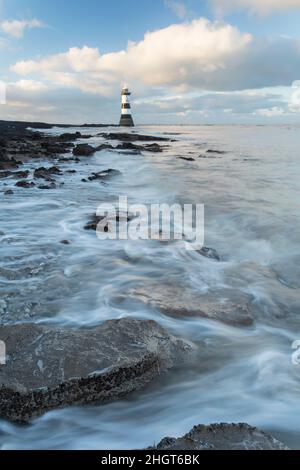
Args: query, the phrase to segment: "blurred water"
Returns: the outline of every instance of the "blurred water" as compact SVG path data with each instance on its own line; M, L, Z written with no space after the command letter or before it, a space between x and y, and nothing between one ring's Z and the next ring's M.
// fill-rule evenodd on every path
M14 195L6 198L1 196L0 247L0 317L2 322L37 321L73 326L94 325L107 319L130 315L154 319L175 333L198 344L200 353L196 363L172 371L160 377L143 391L119 402L100 407L80 407L51 412L24 428L0 420L0 446L4 449L24 448L91 449L147 447L167 435L181 435L198 423L244 421L271 431L292 447L300 448L299 393L300 366L291 363L292 342L300 337L300 253L299 249L300 231L299 196L300 184L299 127L236 126L170 127L147 127L135 129L140 133L171 136L176 139L163 154L136 155L112 152L100 152L77 163L58 163L62 170L76 169L76 173L63 175L56 179L64 185L54 190L23 189L13 187ZM185 250L182 243L161 243L157 241L99 241L94 232L84 231L84 225L101 202L117 202L119 195L128 196L129 203L205 203L205 245L216 249L223 261L217 262ZM209 293L220 304L224 299L216 293L225 291L229 299L237 294L250 296L255 322L252 328L236 328L202 318L172 318L162 314L152 306L126 298L126 294L138 285L149 286L153 281L172 282L176 287ZM80 181L94 172L108 168L118 169L123 174L101 183ZM36 161L24 165L31 169L46 162ZM90 144L102 143L101 137L92 137ZM225 154L205 153L208 149L225 151ZM196 161L183 161L179 156L193 157ZM86 128L85 133L97 134L98 130ZM70 245L59 244L62 239L70 240Z

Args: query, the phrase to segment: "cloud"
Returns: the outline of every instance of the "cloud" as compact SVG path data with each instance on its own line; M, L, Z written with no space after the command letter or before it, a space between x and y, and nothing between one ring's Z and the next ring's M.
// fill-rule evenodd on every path
M181 19L185 19L188 15L187 7L186 7L185 3L181 1L169 0L165 0L164 2L167 7L179 18Z
M263 15L269 14L270 13L284 11L294 9L300 9L300 0L208 0L218 14L223 15L232 12L246 9L253 13L257 13Z
M300 63L300 42L294 39L280 37L255 39L252 35L240 32L237 28L225 23L213 22L201 18L190 22L172 25L166 28L146 33L142 41L129 43L126 50L101 55L99 49L86 46L80 48L74 47L65 52L34 60L19 61L11 67L12 71L23 77L36 78L49 81L54 84L72 88L77 88L83 91L107 96L113 95L124 81L137 90L144 87L169 88L177 91L198 90L224 91L262 88L270 86L288 86L299 77Z
M222 81L218 77L231 68L231 63L237 60L247 48L252 40L251 35L242 33L232 26L227 24L212 23L202 18L188 23L174 25L155 31L146 33L142 41L129 43L126 50L101 55L98 49L85 46L81 48L71 48L66 52L46 57L36 61L32 60L20 61L13 66L12 70L20 75L40 74L47 79L70 86L77 86L82 89L108 92L111 85L125 81L130 83L134 81L147 85L156 86L194 86L198 88L210 86L220 86Z
M44 26L42 22L41 21L36 19L31 19L33 20L12 20L2 21L0 24L0 28L4 33L13 38L17 38L18 39L22 37L26 29L31 29L40 28Z

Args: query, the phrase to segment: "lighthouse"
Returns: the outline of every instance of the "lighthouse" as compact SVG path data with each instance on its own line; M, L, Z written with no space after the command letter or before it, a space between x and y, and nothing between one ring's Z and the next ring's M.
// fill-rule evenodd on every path
M133 119L131 113L130 97L131 93L127 87L123 87L122 91L121 92L122 101L122 105L120 123L119 125L122 126L130 127L134 127L134 124Z

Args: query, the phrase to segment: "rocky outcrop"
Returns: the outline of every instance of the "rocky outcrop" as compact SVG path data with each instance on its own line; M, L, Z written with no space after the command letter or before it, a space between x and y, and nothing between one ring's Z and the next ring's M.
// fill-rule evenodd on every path
M196 426L188 433L182 437L178 438L165 437L154 449L159 450L288 450L288 447L270 435L256 428L243 423L235 424L230 424L220 423L222 424L200 425Z
M166 141L164 142L170 141L170 139L165 137L161 137L148 135L144 135L133 133L99 133L98 136L100 136L106 139L107 140L116 140L124 142L148 141L153 141L151 142L160 141Z
M133 391L141 388L162 372L192 353L193 349L190 344L171 335L155 322L151 320L139 320L132 318L124 318L120 320L110 320L93 329L72 330L33 324L21 324L0 326L0 339L6 343L7 361L6 365L0 366L0 417L19 422L27 422L32 418L49 410L76 404L95 403L104 403L124 396Z
M58 167L54 166L53 167L47 168L43 167L37 168L34 172L34 177L39 179L43 179L50 182L53 182L53 176L56 175L61 175L62 173L60 169Z
M194 290L186 286L173 283L155 283L151 282L129 290L124 296L125 298L129 297L150 305L154 308L159 310L164 314L175 318L198 317L203 317L220 321L227 324L237 326L250 326L253 322L254 318L251 310L251 296L235 289L217 289L203 293Z
M35 187L35 183L30 181L23 180L18 182L14 185L17 187L26 188L30 188Z
M73 150L73 155L78 156L92 156L97 150L96 148L88 144L78 144Z
M121 175L121 172L115 169L108 169L100 172L94 173L90 176L88 178L89 181L93 181L98 180L102 181L114 176L118 176Z
M123 142L123 143L114 148L117 150L128 150L137 152L148 151L146 152L160 153L163 151L163 147L156 143L144 145L140 145L134 144L130 142Z
M90 221L84 226L85 230L92 230L96 231L98 228L98 224L101 222L102 227L104 232L108 232L109 230L109 223L113 222L115 220L116 223L125 222L127 223L131 221L135 218L134 215L127 212L123 212L118 210L115 214L113 213L106 216L100 216L96 214L92 214Z

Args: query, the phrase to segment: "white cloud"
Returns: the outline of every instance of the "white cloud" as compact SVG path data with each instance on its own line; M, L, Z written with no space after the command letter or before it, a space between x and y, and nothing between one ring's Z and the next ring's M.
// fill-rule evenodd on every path
M24 77L47 80L55 84L101 95L113 95L122 83L126 82L136 90L142 87L163 87L182 92L192 89L221 91L249 89L283 85L288 86L299 76L300 64L300 41L281 37L272 39L268 38L255 39L252 35L240 32L237 28L225 23L213 22L201 18L188 23L177 24L155 31L146 33L142 41L129 44L126 50L101 55L98 49L86 46L81 48L74 47L65 52L35 60L20 61L11 67L11 70Z
M208 0L212 5L218 14L225 14L234 11L246 9L254 13L258 13L264 15L269 13L282 11L289 10L296 8L300 9L300 0Z
M25 29L29 29L40 28L44 26L42 22L41 21L36 19L31 19L33 20L12 20L2 21L0 24L0 28L4 33L13 38L20 38L23 36Z
M98 49L87 47L69 49L67 52L49 56L37 61L21 61L12 66L13 71L23 76L27 76L31 74L40 74L45 78L57 83L97 92L109 93L112 85L125 81L129 83L133 81L152 86L194 86L198 88L210 86L221 86L223 73L229 73L234 83L234 71L230 72L233 62L238 60L252 41L252 35L242 33L231 25L216 23L212 23L202 18L188 23L173 25L163 29L146 33L142 41L135 43L129 43L127 50L101 55Z

